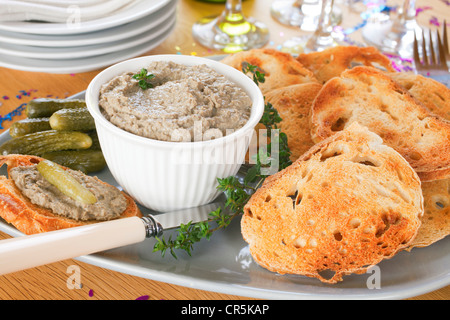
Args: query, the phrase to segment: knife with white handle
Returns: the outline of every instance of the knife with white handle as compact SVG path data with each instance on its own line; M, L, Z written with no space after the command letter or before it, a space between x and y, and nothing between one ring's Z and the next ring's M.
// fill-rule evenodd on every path
M90 224L83 226L70 228L31 235L25 235L0 241L0 275L6 274L51 263L107 250L141 242L150 237L160 237L164 231L178 227L183 224L208 220L210 212L218 208L222 203L217 201L210 204L194 208L176 211L168 213L149 215L142 217L132 217Z

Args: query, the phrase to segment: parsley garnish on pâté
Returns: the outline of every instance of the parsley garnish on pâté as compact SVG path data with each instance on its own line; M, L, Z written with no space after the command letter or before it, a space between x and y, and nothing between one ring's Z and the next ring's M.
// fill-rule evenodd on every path
M206 221L194 223L190 222L179 227L176 237L172 238L172 234L167 240L163 237L155 239L157 240L152 251L160 251L163 257L168 250L175 259L177 256L175 250L185 250L190 256L195 244L202 239L209 240L214 232L227 227L235 217L243 214L244 207L252 195L263 182L267 176L261 173L263 168L267 165L269 157L272 161L278 161L278 169L281 170L292 164L290 157L291 153L288 147L287 138L286 134L282 132L278 129L278 125L282 120L276 109L271 104L266 102L263 115L260 121L270 133L272 129L276 129L276 134L272 136L266 148L261 148L256 154L256 161L246 172L244 179L239 179L234 176L218 179L218 184L217 188L225 194L226 200L224 205L209 213L210 218ZM246 74L251 74L253 81L258 85L265 82L265 74L259 70L257 67L244 62L242 72ZM271 153L274 143L278 144L278 152L275 156ZM140 74L146 74L148 70L142 69Z
M142 68L139 73L133 75L132 78L138 81L139 86L144 90L146 90L150 88L153 88L153 85L149 81L155 77L153 74L149 73L147 69L143 68Z

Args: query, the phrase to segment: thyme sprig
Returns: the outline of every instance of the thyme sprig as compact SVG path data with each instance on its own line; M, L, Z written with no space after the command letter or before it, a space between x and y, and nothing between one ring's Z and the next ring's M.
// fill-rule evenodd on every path
M146 90L153 87L152 83L150 82L149 81L155 77L153 74L149 73L147 69L143 68L142 68L139 73L134 74L132 77L134 79L138 80L138 83L140 87L144 90Z
M291 154L288 146L286 134L282 132L278 129L278 125L282 120L276 109L269 103L265 103L264 113L259 123L264 125L268 133L275 128L275 134L271 136L271 140L265 148L260 148L256 154L255 164L251 166L242 179L232 176L216 180L219 182L217 188L225 194L226 200L223 208L221 207L209 213L209 219L203 222L182 224L178 229L178 232L175 237L170 236L167 240L164 237L160 238L156 238L157 242L154 246L153 251L160 251L163 257L168 250L174 258L177 258L176 250L185 250L190 256L195 244L203 239L209 240L214 232L227 227L235 217L244 213L244 207L252 195L264 181L267 175L263 173L263 168L267 167L270 161L277 161L277 166L278 170L284 169L291 164L290 156ZM256 66L244 62L242 70L244 74L250 74L254 82L258 85L265 82L265 74ZM272 154L272 150L275 143L278 143L278 153Z

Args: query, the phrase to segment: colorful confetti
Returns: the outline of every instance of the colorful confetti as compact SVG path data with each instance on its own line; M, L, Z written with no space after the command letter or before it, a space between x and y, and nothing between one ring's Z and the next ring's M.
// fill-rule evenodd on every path
M37 90L35 89L30 89L26 90L20 90L13 96L2 95L1 97L4 101L8 101L8 103L15 103L13 102L17 100L20 104L20 100L25 100L21 98L26 98L30 99L33 93L37 92ZM26 105L26 101L25 103L22 103L12 111L5 115L0 115L0 129L4 129L3 124L6 121L12 121L14 117L19 116L20 116L25 109ZM3 102L1 105L4 106Z
M149 300L150 297L148 295L144 295L142 296L141 296L135 299L136 300Z
M392 66L397 72L409 72L414 70L412 66L414 61L410 58L405 58L398 55L396 55L388 53L383 53L391 60Z
M89 297L93 297L94 293L92 289L90 289L88 295L89 293Z
M433 15L429 21L430 24L433 25L438 26L438 28L441 24L438 20L438 18L434 16Z
M430 6L426 6L422 7L417 7L416 10L416 16L417 18L418 14L424 11L432 9L432 7Z
M0 116L0 129L4 129L3 125L2 125L4 121L12 121L12 118L16 116L20 116L25 109L26 105L26 103L24 103L9 113L4 116Z

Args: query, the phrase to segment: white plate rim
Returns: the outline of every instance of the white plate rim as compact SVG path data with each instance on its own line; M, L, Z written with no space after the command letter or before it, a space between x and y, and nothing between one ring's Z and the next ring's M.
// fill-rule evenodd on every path
M123 51L82 59L73 59L58 61L61 62L73 62L73 65L66 65L58 66L57 64L58 60L53 60L33 59L23 58L23 60L33 63L31 65L12 61L7 59L16 58L6 55L0 55L0 66L24 71L39 72L62 74L67 74L87 72L105 67L120 61L140 55L160 45L171 33L175 29L176 19L175 21L168 31L164 33L157 38L133 48L122 50ZM43 62L50 63L51 61L52 66L43 65ZM22 60L22 58L17 59Z
M12 44L16 45L46 47L52 48L59 47L70 47L96 45L126 39L143 33L155 27L173 15L177 8L176 4L178 0L170 0L171 3L163 8L137 20L118 26L88 33L72 35L46 35L19 33L13 32L9 35L7 31L0 30L0 43ZM110 36L106 34L111 33Z
M16 48L8 48L8 45L0 46L0 54L9 55L26 58L49 60L62 60L86 58L124 50L141 45L142 44L150 41L164 33L169 29L176 19L175 15L172 15L158 25L153 27L153 29L147 30L142 34L139 34L127 39L120 40L105 44L82 47L77 47L63 48L62 52L57 53L58 48L50 48L48 51L47 48L38 48L46 50L43 52L36 52L37 47L27 46L19 46Z
M149 1L141 1L126 10L117 13L107 17L90 21L82 22L80 24L77 28L67 28L67 25L62 23L50 23L28 22L0 22L0 30L12 31L22 33L57 35L64 35L84 33L101 30L114 27L123 24L139 19L155 11L160 9L167 4L171 0L152 0L153 6L149 6Z

